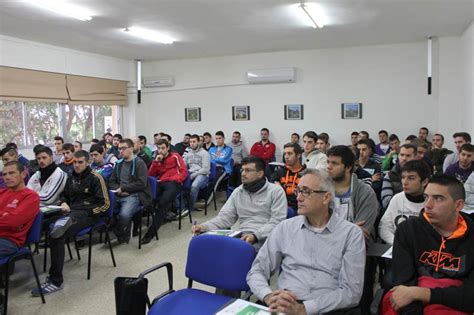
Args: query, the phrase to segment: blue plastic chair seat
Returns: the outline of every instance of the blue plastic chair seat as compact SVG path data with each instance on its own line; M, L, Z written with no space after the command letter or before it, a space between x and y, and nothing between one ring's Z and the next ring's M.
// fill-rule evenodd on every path
M102 220L101 220L97 222L92 226L87 227L83 229L76 234L76 237L79 237L87 234L90 233L93 228L97 228L101 226L106 226L106 223Z
M0 265L2 265L6 264L10 260L16 256L24 254L26 254L30 253L30 250L26 247L21 247L16 253L12 254L9 256L2 259L0 259Z
M190 289L185 289L179 290L159 300L159 303L155 303L148 312L148 315L157 315L161 314L172 315L174 314L179 315L187 314L200 315L207 315L214 314L222 307L232 299L232 298L192 288Z

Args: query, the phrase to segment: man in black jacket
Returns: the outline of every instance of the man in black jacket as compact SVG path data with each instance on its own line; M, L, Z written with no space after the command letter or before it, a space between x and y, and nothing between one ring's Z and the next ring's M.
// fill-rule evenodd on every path
M65 251L64 246L66 238L74 236L81 230L94 224L102 215L106 213L110 206L108 191L102 176L92 170L88 165L89 157L89 153L83 150L74 153L73 161L74 169L71 175L67 180L65 188L60 197L63 216L54 223L50 233L51 265L47 279L41 288L44 294L48 294L53 293L63 288L63 277L62 273L64 262ZM41 296L37 288L32 291L32 296Z
M468 313L474 313L474 233L471 219L461 211L464 205L465 193L462 183L453 177L445 175L435 175L429 182L424 192L425 200L425 207L421 212L419 217L411 218L400 224L396 231L393 249L393 270L395 287L391 291L390 301L393 308L401 314L454 314L455 310Z

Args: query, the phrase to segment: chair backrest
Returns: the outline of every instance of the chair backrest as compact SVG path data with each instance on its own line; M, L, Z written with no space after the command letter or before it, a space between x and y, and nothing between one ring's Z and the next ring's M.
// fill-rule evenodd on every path
M291 218L295 216L296 216L296 212L292 207L288 207L287 215L287 219Z
M43 212L39 211L34 220L33 224L30 229L27 236L25 243L25 245L36 243L40 242L41 236L42 226Z
M238 238L216 235L208 235L204 234L193 238L189 244L187 261L185 274L189 279L221 289L237 291L249 291L246 279L247 274L250 269L256 254L255 250L253 246Z
M148 183L150 187L152 196L152 199L155 200L157 196L157 182L156 178L152 176L148 176Z
M116 198L116 196L115 191L110 190L108 191L109 195L109 207L107 211L105 216L110 217L110 219L113 215L115 210Z

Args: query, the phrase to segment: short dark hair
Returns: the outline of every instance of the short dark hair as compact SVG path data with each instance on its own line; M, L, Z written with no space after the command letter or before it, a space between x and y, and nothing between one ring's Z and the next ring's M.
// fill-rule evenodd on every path
M215 134L215 136L223 136L221 137L225 138L224 132L222 131L217 131Z
M123 138L121 134L117 133L118 134L114 134L113 137L114 138L118 138L120 140Z
M263 159L259 157L255 156L248 156L244 158L243 157L241 164L242 165L251 164L249 163L254 163L256 168L256 171L265 171L265 163Z
M36 145L33 149L33 153L34 151L35 156L40 154L41 153L45 153L51 156L53 155L52 150L48 147L44 145L40 144L38 145Z
M91 143L98 143L99 141L99 139L95 138L94 137L91 141Z
M185 136L190 137L191 137L191 134L190 133L186 133L184 136L187 137Z
M292 136L297 136L298 139L300 139L300 135L297 133L295 132L290 135Z
M134 144L132 140L128 138L123 138L125 139L121 139L119 143L124 144L126 144L128 148L130 148L134 147Z
M304 153L303 152L303 150L300 145L296 143L293 143L289 142L291 143L286 143L283 148L293 148L293 150L296 155Z
M234 131L233 134L239 134L237 135L241 136L241 133L238 131Z
M109 136L113 137L112 133L108 132L104 133L104 134L102 138L105 140L105 137L108 136Z
M62 141L60 142L64 143L64 139L60 136L55 136L54 139L56 141Z
M87 151L83 150L79 150L75 152L74 151L74 156L75 158L79 158L84 157L86 161L89 161L89 153Z
M403 144L400 148L401 151L401 148L409 149L413 149L414 153L414 155L417 155L418 151L417 146L414 146L416 145L409 143L405 143L407 144Z
M363 130L359 132L359 134L363 134L366 135L367 138L370 138L369 133L367 131Z
M5 167L13 165L15 165L17 170L21 173L25 171L25 167L24 166L21 162L17 161L10 161L6 163L5 162L4 167Z
M98 144L93 144L90 148L89 152L91 153L93 152L97 152L101 154L103 154L104 150L104 147Z
M71 143L65 143L63 146L63 151L68 151L75 152L75 149L73 144Z
M316 132L312 131L308 131L304 133L303 138L306 137L313 139L316 142L318 139L318 134L317 136Z
M332 147L326 153L327 157L333 156L340 157L345 167L350 167L351 169L351 173L354 169L354 166L356 158L352 150L348 147L344 145L339 145Z
M358 141L356 145L366 145L372 152L373 154L375 151L375 143L370 139L362 139Z
M13 142L10 142L6 144L5 147L11 147L17 150L18 150L18 148L17 144Z
M139 135L138 138L140 141L144 141L145 145L147 142L147 138L143 135Z
M154 137L158 136L159 134L161 138L161 134L160 133L156 133L152 136Z
M359 133L360 132L355 131L354 130L351 134L351 136L357 135L358 137Z
M391 134L389 137L389 142L396 141L394 140L400 141L398 136L395 134Z
M330 142L329 141L329 135L326 133L323 132L319 134L318 139L319 140L321 140L325 142L326 143Z
M267 128L262 128L260 131L260 132L265 131L268 133L269 133L269 129Z
M429 133L429 129L426 127L421 127L420 130L424 130L428 133L427 134Z
M78 143L81 149L82 149L82 142L81 142L77 140L75 141L74 142L74 143Z
M442 137L441 138L444 143L444 136L442 134L438 133L437 133L433 135L433 137L436 136Z
M15 147L9 146L7 146L3 148L0 152L0 156L2 156L8 153L10 155L17 155L18 153L17 149L13 148Z
M379 135L383 133L384 134L388 136L388 132L385 130L380 130L378 133Z
M448 187L448 191L450 195L453 200L458 200L460 199L465 200L465 191L463 183L461 182L453 176L438 173L431 177L431 178L428 183L429 184L435 184L443 186Z
M192 139L197 139L198 143L200 139L200 138L198 134L194 134L189 137Z
M474 152L474 145L473 145L469 143L466 143L462 145L460 151L464 151L472 153Z
M204 131L203 136L207 136L212 137L212 136L209 132L205 132Z
M171 143L172 139L171 135L165 133L165 134L162 135L162 137L164 137L168 138L170 143Z
M406 162L406 163L401 169L401 173L406 172L416 172L421 179L421 181L430 178L431 174L431 170L427 163L422 160L413 160Z
M160 139L157 143L158 147L159 146L163 144L167 145L165 146L169 148L170 147L170 143L165 139Z
M413 141L417 139L417 136L416 136L412 134L412 135L407 136L405 139L407 141Z
M106 144L105 140L99 140L101 141L97 142L97 144L102 146L102 148L103 146L105 150L107 147L107 142Z
M457 132L453 134L453 138L460 137L461 137L467 142L471 142L471 137L469 133L465 132Z

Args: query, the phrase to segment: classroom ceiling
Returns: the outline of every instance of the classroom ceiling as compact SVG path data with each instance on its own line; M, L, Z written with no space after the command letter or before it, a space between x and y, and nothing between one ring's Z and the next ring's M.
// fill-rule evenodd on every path
M427 36L459 36L474 19L474 0L324 0L304 1L318 3L326 17L327 25L321 29L314 29L304 24L295 11L299 1L285 0L66 0L93 11L93 20L85 22L65 17L39 9L23 0L0 0L0 34L84 51L128 59L158 60L218 56L277 51L328 48L421 41ZM175 38L176 42L171 45L160 44L131 37L121 30L132 25L163 32Z

